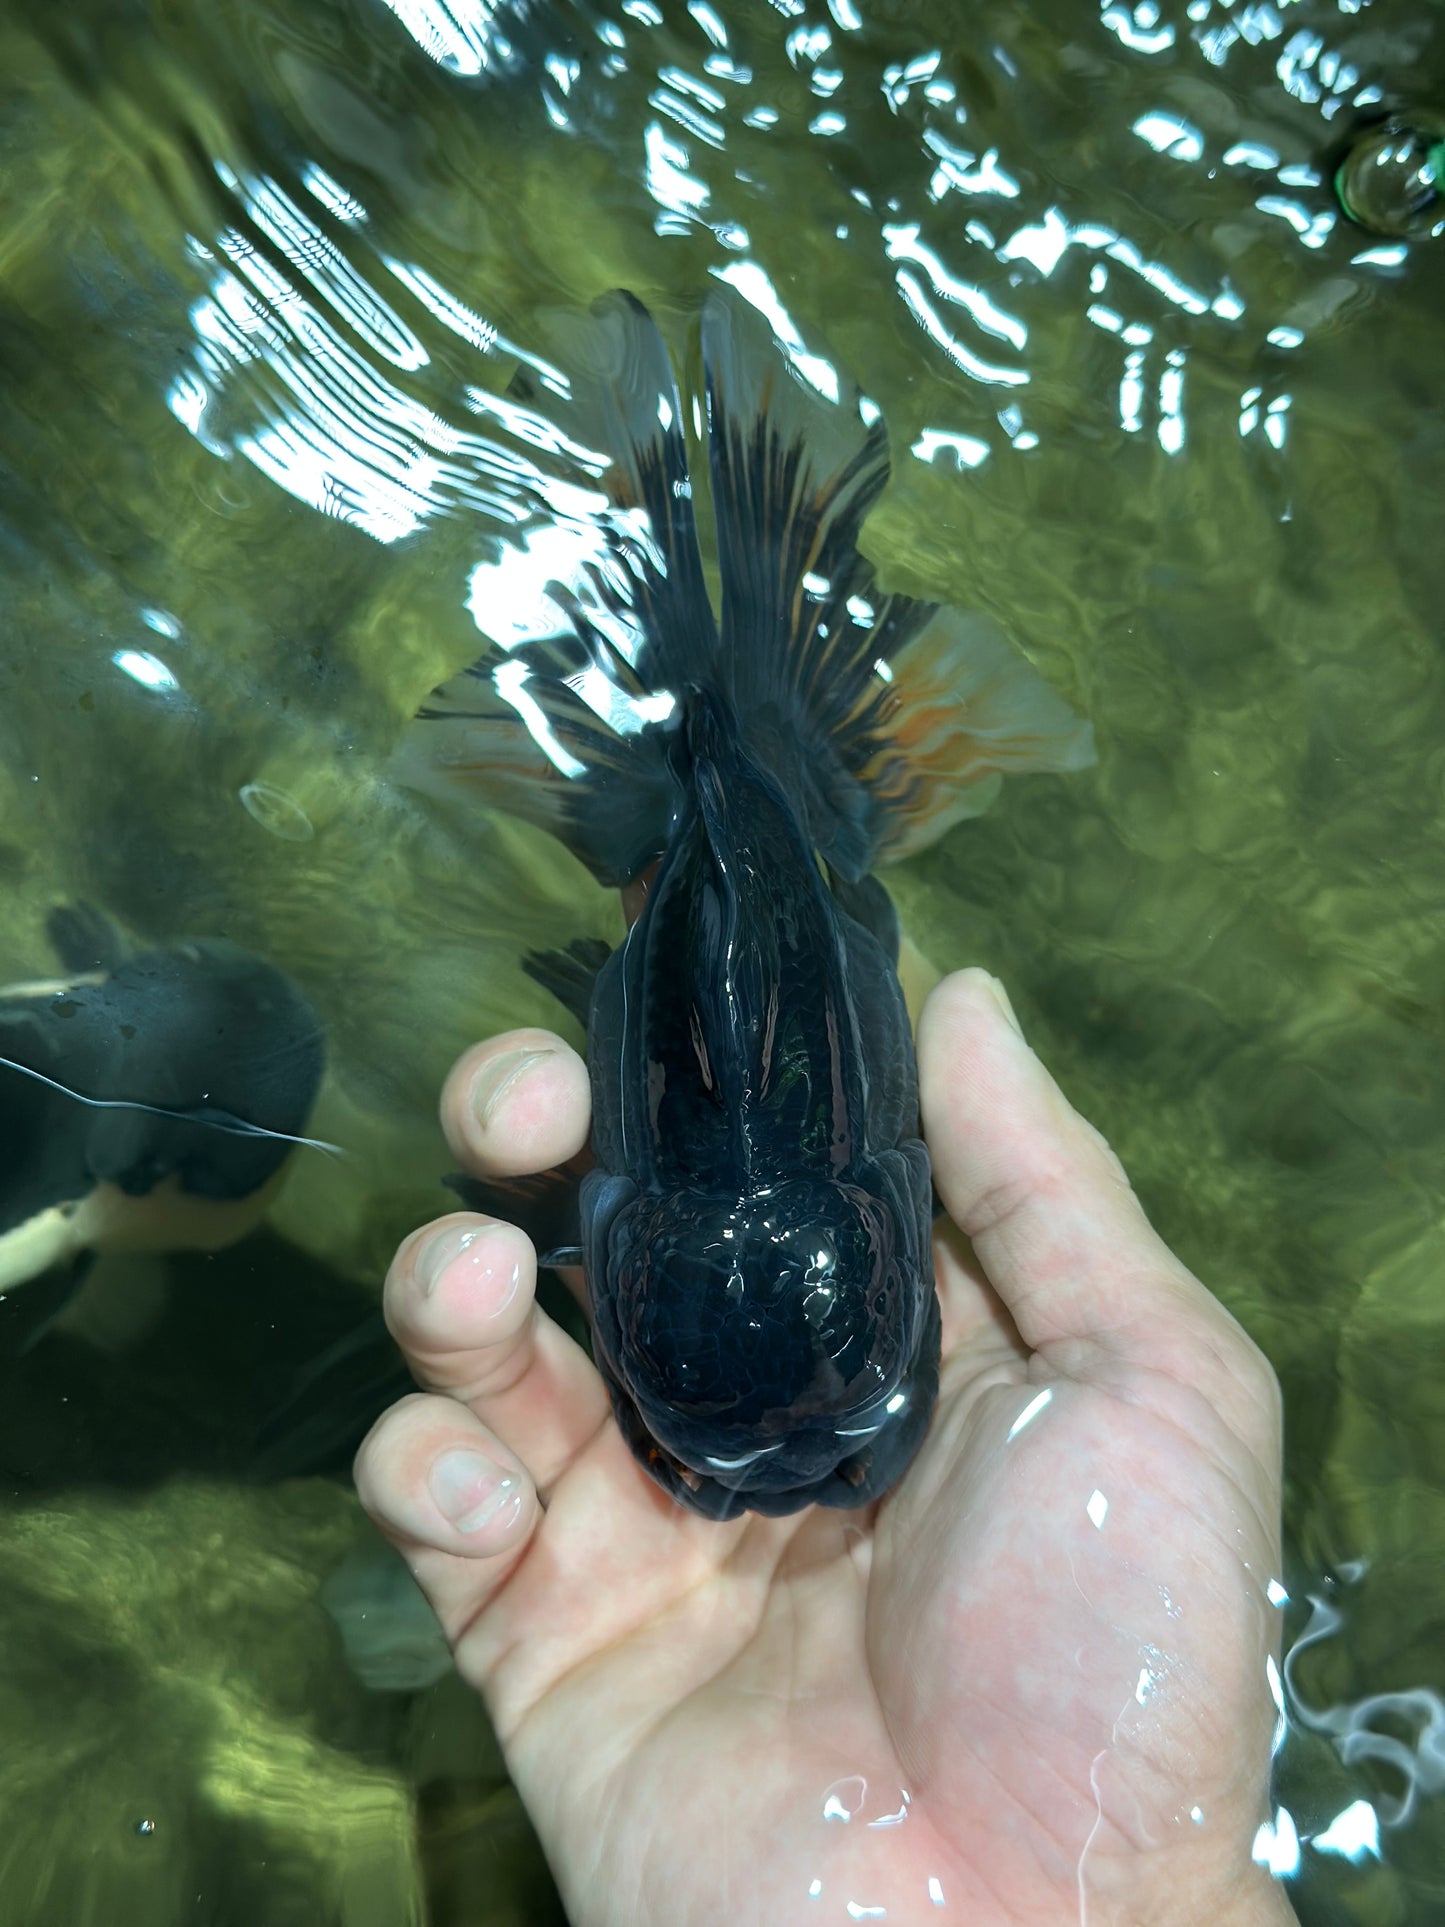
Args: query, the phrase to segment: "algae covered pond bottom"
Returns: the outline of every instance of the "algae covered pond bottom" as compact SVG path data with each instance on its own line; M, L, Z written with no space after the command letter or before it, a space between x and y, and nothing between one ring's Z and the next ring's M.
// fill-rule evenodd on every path
M507 1024L568 1022L521 967L525 951L620 933L621 910L551 838L502 816L426 803L394 780L396 748L418 703L494 641L525 635L565 537L586 524L590 479L514 379L543 360L549 317L623 286L647 303L685 368L705 288L721 277L762 305L782 338L857 375L888 427L893 480L862 536L882 585L990 616L1095 730L1095 769L1012 779L992 809L886 873L908 940L936 972L979 962L1005 981L1032 1042L1119 1151L1157 1225L1271 1356L1287 1405L1284 1722L1266 1856L1304 1922L1428 1923L1445 1910L1445 1014L1442 267L1432 172L1445 100L1440 14L1395 0L1044 6L601 0L589 7L303 0L50 7L0 0L0 986L56 981L55 911L77 912L128 957L224 940L284 973L316 1018L326 1063L305 1135L225 1250L66 1255L0 1297L0 1919L35 1926L549 1922L562 1914L482 1713L349 1494L347 1454L387 1378L316 1376L375 1316L380 1277L400 1236L450 1203L435 1099L458 1051ZM33 1098L0 1068L0 1236L13 1227Z

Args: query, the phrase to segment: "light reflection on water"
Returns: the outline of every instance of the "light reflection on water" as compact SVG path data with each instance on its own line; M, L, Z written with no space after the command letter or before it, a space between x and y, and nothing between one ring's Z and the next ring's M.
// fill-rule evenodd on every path
M430 361L420 337L385 293L386 277L483 355L519 355L496 327L425 267L363 246L370 220L363 201L311 159L300 174L316 205L303 208L273 180L216 171L239 205L237 225L190 243L198 257L229 262L191 317L199 341L192 368L173 382L171 408L208 446L241 452L301 499L394 542L446 510L517 521L536 478L515 446L467 431L457 418L469 399L452 391L442 413L374 364L413 374ZM884 102L903 128L885 198L856 185L848 228L850 278L861 303L881 289L880 245L904 309L954 369L977 385L1027 389L1028 365L999 363L992 349L1001 340L1026 357L1031 297L1074 248L1091 263L1089 321L1119 339L1118 422L1127 433L1154 431L1167 453L1186 443L1186 372L1190 351L1208 353L1220 323L1255 342L1297 347L1306 337L1289 313L1270 312L1273 291L1247 303L1222 265L1198 286L1155 257L1156 214L1124 232L1024 191L1029 154L1009 158L970 134L970 110L937 47L878 67L866 55L839 66L843 36L862 34L865 22L849 8L834 23L787 26L785 9L765 47L774 74L778 47L815 98ZM543 53L514 84L539 86L551 126L575 140L613 134L624 76L631 108L641 72L646 102L640 169L662 237L703 226L725 252L748 252L747 201L770 193L770 169L758 134L797 143L807 109L795 102L786 120L758 99L753 69L727 59L728 25L707 7L664 43L655 76L646 37L666 31L662 14L645 4L589 18L576 31L606 53L574 96L578 57ZM1318 169L1260 142L1223 139L1160 107L1137 115L1129 128L1164 161L1198 166L1211 181L1240 169L1245 192L1218 197L1216 225L1248 209L1281 222L1304 249L1324 247L1340 218ZM1299 30L1274 61L1277 85L1328 121L1342 106L1367 107L1383 95L1317 33ZM426 52L458 75L506 65L511 50L489 9L396 8L398 20ZM1191 5L1189 36L1211 67L1280 40L1285 28L1276 10L1259 6L1206 31L1209 6ZM265 424L227 439L207 433L209 405L255 361L264 364ZM1151 5L1104 9L1102 24L1134 51L1153 56L1175 48L1177 30ZM913 451L930 461L941 447L972 454L978 443L959 423L935 423L923 428ZM1289 397L1283 395L1239 428L1283 448ZM1171 310L1211 321L1168 347L1155 341ZM1361 249L1350 264L1367 271L1403 265L1409 249ZM1017 408L1006 436L1015 453L1039 447L1039 433ZM813 138L845 132L842 112L805 127ZM968 207L961 237L949 219L958 201ZM1295 127L1295 153L1307 152L1308 129ZM995 46L993 61L1007 75L1012 58ZM1232 103L1217 88L1216 122ZM269 240L285 271L250 236ZM501 422L526 441L523 423Z
M894 3L494 5L485 0L340 1L128 14L124 40L95 6L46 21L0 8L12 213L0 217L10 392L0 399L0 524L13 622L0 733L0 870L13 894L5 977L48 975L41 920L58 896L90 895L139 938L232 934L295 972L326 1017L335 1061L315 1130L353 1155L298 1163L274 1221L301 1250L361 1281L432 1201L445 1157L428 1114L449 1057L477 1031L556 1016L515 968L525 944L611 930L615 912L556 854L506 828L428 819L387 780L388 757L415 703L478 650L541 634L549 589L598 555L598 457L564 429L568 383L545 320L621 283L647 296L681 357L707 279L724 278L767 316L799 372L825 393L846 366L890 426L896 478L867 538L885 580L997 614L1096 723L1099 785L1064 802L1028 793L897 880L907 922L939 965L975 957L1005 971L1084 1104L1118 1140L1158 1218L1277 1358L1290 1399L1297 1598L1314 1567L1370 1558L1333 1641L1352 1677L1289 1702L1279 1809L1257 1851L1300 1886L1306 1919L1349 1918L1373 1862L1422 1894L1439 1840L1436 1687L1423 1668L1445 1606L1418 1550L1445 1540L1428 1414L1410 1418L1415 1377L1438 1376L1439 905L1423 799L1440 777L1437 346L1440 263L1429 238L1372 235L1345 218L1331 185L1330 150L1357 115L1445 100L1435 20L1397 0L976 9L965 40L946 11ZM1359 1739L1376 1713L1406 1710L1410 1797L1367 1776L1402 1759Z

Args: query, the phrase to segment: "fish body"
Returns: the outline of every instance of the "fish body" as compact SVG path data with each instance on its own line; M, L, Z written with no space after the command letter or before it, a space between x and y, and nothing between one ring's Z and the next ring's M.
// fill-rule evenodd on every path
M704 305L705 435L721 596L715 615L698 547L682 405L659 332L640 304L620 293L556 327L556 361L570 376L570 445L593 452L609 507L576 532L577 566L549 584L538 626L433 695L410 775L424 789L474 781L487 801L551 828L603 881L644 899L625 939L599 969L586 1006L596 1166L581 1183L578 1211L596 1357L633 1454L681 1502L711 1517L870 1503L890 1489L922 1442L936 1394L941 1329L931 1263L931 1186L892 907L871 872L985 806L1005 769L1074 769L1092 758L1089 731L985 619L879 590L857 536L889 473L879 412L836 376L832 398L799 374L756 312L719 291ZM473 578L473 607L485 627L488 590L508 595L507 561ZM574 978L578 947L551 970L559 987Z
M841 909L819 865L797 808L774 775L748 752L732 711L705 691L692 691L674 761L678 794L671 838L641 915L597 979L588 1027L596 1168L582 1183L580 1211L596 1352L624 1432L657 1478L695 1508L722 1518L741 1508L788 1512L807 1502L860 1504L890 1486L920 1441L936 1392L940 1326L931 1270L929 1163L917 1131L917 1100L909 1022L893 964L876 935Z
M67 908L52 915L50 932L67 975L60 980L0 987L0 1294L92 1249L214 1249L239 1237L258 1220L317 1094L325 1056L319 1020L299 989L277 967L223 939L199 939L129 956L96 913Z

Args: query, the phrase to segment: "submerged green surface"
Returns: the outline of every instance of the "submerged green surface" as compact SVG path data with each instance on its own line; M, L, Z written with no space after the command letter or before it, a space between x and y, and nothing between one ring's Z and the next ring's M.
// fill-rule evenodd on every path
M1297 1641L1277 1793L1303 1843L1292 1895L1304 1922L1425 1923L1445 1907L1445 925L1441 321L1445 240L1380 241L1337 217L1328 156L1375 103L1445 109L1441 15L1392 0L1270 7L878 4L537 8L500 63L488 7L304 1L0 4L0 981L53 975L43 918L65 900L98 904L139 943L224 934L293 973L326 1023L329 1077L312 1129L346 1154L298 1153L268 1229L221 1257L102 1261L61 1321L21 1357L0 1356L0 1919L28 1926L249 1921L476 1927L553 1918L542 1866L475 1705L450 1677L338 1479L281 1476L254 1441L304 1363L367 1316L396 1239L446 1204L435 1094L458 1049L503 1024L562 1020L518 967L524 948L618 929L619 910L550 842L496 818L440 816L391 783L386 761L417 702L480 649L467 586L504 534L530 464L567 476L497 412L542 311L629 285L685 346L708 274L754 263L808 342L854 371L889 423L895 479L865 538L885 584L991 611L1097 728L1097 771L1010 782L997 807L889 877L909 934L938 969L979 961L1004 977L1032 1040L1121 1153L1158 1225L1270 1353L1287 1394L1288 1634ZM349 1668L342 1636L352 1595L389 1602L392 1645ZM1335 1821L1371 1802L1380 1852L1347 1856Z

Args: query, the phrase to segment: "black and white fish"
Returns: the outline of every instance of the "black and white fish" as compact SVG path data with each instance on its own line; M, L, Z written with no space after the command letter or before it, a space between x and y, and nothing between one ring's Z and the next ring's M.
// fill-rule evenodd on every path
M320 1022L300 990L278 968L227 940L199 939L127 955L118 934L93 911L69 908L53 913L49 929L64 975L0 988L0 1297L51 1273L55 1290L16 1295L6 1332L20 1322L30 1343L74 1288L74 1266L96 1250L218 1249L245 1234L263 1216L316 1099L325 1057Z

